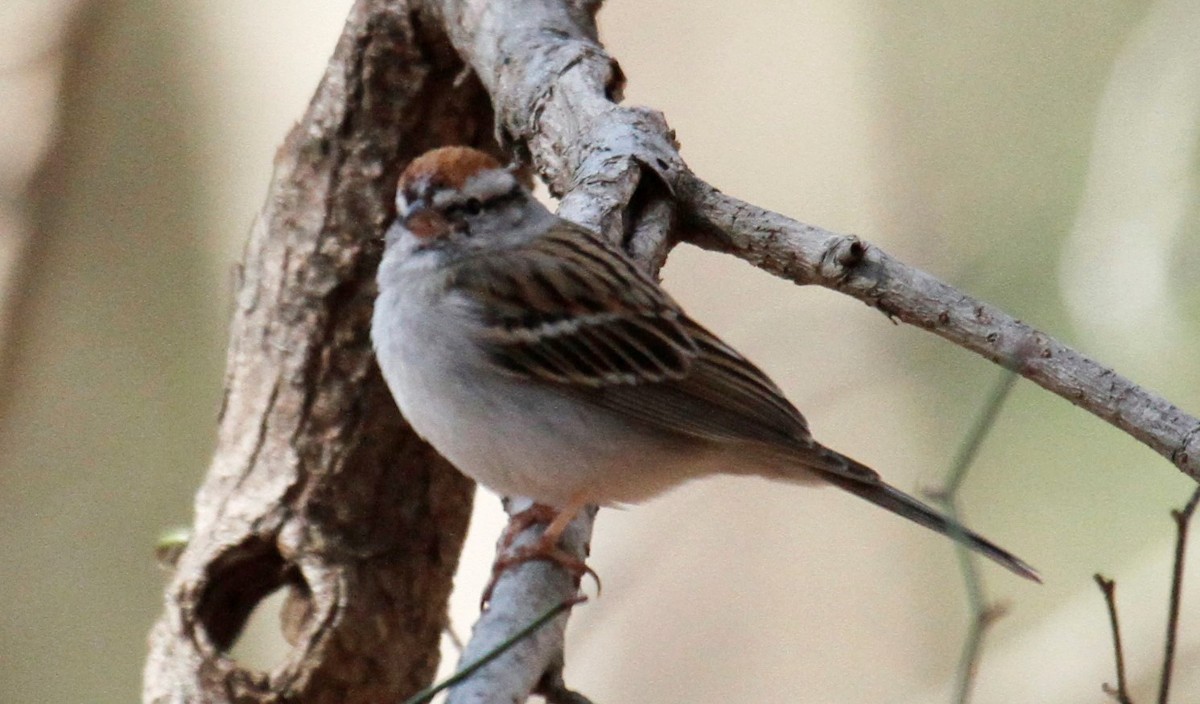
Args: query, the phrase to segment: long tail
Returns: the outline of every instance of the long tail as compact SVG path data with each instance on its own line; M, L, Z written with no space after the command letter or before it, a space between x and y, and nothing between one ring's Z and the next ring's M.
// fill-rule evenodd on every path
M974 550L1020 576L1041 583L1040 575L1033 567L1011 553L950 519L913 497L885 483L874 470L832 450L819 446L819 455L832 466L822 467L813 467L812 454L808 455L806 464L824 480L872 503L918 524L942 534Z

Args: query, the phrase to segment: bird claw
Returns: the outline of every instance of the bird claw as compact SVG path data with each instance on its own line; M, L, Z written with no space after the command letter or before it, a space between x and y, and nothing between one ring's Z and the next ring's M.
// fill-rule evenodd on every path
M558 511L552 507L544 504L534 503L527 508L511 516L497 543L497 554L502 555L511 549L513 543L520 534L532 526L542 524L549 526L558 516Z
M595 581L598 596L601 590L601 581L597 573L583 560L568 552L558 545L559 534L544 533L535 543L514 548L513 543L520 534L531 526L539 524L552 524L561 513L551 507L540 504L534 504L529 508L511 517L498 543L498 557L493 565L492 574L481 597L480 610L487 608L497 583L504 572L523 563L535 560L544 560L556 564L570 574L577 585L585 574Z

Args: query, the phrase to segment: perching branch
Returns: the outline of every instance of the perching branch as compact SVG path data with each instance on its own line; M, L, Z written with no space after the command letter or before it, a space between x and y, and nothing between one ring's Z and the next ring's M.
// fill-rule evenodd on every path
M622 243L633 256L654 272L663 264L676 220L668 188L646 165L669 160L683 168L664 120L655 112L617 106L624 79L619 68L598 43L594 15L600 3L487 1L459 2L452 0L427 5L491 95L501 142L532 163L561 201L558 213ZM555 565L533 561L503 574L460 662L469 664L543 609L573 594L576 586L567 573ZM553 668L562 666L566 614L557 623L516 646L472 678L452 689L447 704L523 701ZM564 536L564 549L585 558L594 512L588 512L575 521ZM534 540L539 529L532 528L516 539L516 546ZM518 499L507 506L511 516L529 504Z
M579 597L555 605L539 617L504 641L498 644L484 655L461 668L452 676L444 681L425 689L405 701L404 704L427 704L439 693L472 676L479 670L501 656L512 647L535 633L560 615L587 599Z

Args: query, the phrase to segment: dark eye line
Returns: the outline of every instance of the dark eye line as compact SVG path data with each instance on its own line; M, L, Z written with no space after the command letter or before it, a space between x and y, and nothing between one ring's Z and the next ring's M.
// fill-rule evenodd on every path
M521 195L521 187L517 185L505 193L495 196L484 201L476 197L472 197L463 202L452 203L444 208L444 214L448 217L456 217L463 214L472 215L478 215L485 207L490 208L498 206L512 200L516 200Z

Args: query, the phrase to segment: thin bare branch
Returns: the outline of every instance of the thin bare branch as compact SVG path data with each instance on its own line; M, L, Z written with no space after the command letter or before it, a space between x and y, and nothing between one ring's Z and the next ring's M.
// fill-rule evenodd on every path
M1196 488L1183 510L1172 511L1172 517L1175 521L1177 530L1171 591L1170 596L1163 666L1158 700L1159 704L1167 704L1168 699L1176 648L1179 617L1181 605L1181 595L1189 525L1193 515L1200 503L1200 488Z
M518 3L511 1L445 0L437 4L452 40L489 90L496 108L498 129L505 141L529 156L555 193L564 196L562 214L621 240L632 235L625 219L635 189L652 178L674 195L685 236L701 246L738 256L769 272L800 284L818 284L854 297L896 319L930 331L1004 366L1091 412L1148 445L1191 477L1200 479L1200 420L1040 331L891 256L863 240L802 223L723 194L688 170L675 148L674 135L658 112L616 105L623 79L615 61L596 42L594 20L567 2ZM672 243L668 232L646 235L658 241L634 250L656 252Z
M543 561L529 561L503 571L495 580L488 606L476 623L466 647L459 660L461 669L481 661L501 645L510 642L522 627L556 604L575 601L579 584L577 578L556 564ZM563 612L544 627L516 641L501 654L487 662L470 677L457 684L450 690L446 703L524 701L548 672L563 660L563 641L569 613ZM564 550L581 558L586 558L595 513L592 509L584 512L564 532L560 544ZM510 546L515 549L535 543L540 536L541 526L522 531L513 538ZM526 499L510 499L505 504L511 518L530 506Z
M1120 632L1119 621L1115 596L1115 581L1106 578L1098 573L1093 576L1104 596L1110 618L1110 622L1112 631L1118 684L1115 689L1106 684L1102 685L1103 691L1111 696L1121 704L1133 704L1128 692L1123 647Z
M810 226L722 194L690 173L679 174L674 183L684 226L695 230L689 239L706 248L734 254L771 273L801 284L818 284L861 300L891 317L929 331L1001 365L1014 369L1022 376L1108 422L1147 445L1194 479L1200 479L1200 420L1050 336L916 268L907 265L861 239Z
M1183 509L1171 511L1171 515L1176 524L1177 534L1174 553L1172 581L1159 692L1157 700L1158 704L1168 704L1176 648L1188 533L1191 520L1200 502L1200 488L1196 488ZM1115 582L1096 573L1095 578L1104 595L1109 613L1113 633L1118 681L1116 689L1103 684L1104 691L1123 704L1131 704L1125 673L1124 658L1115 599Z

